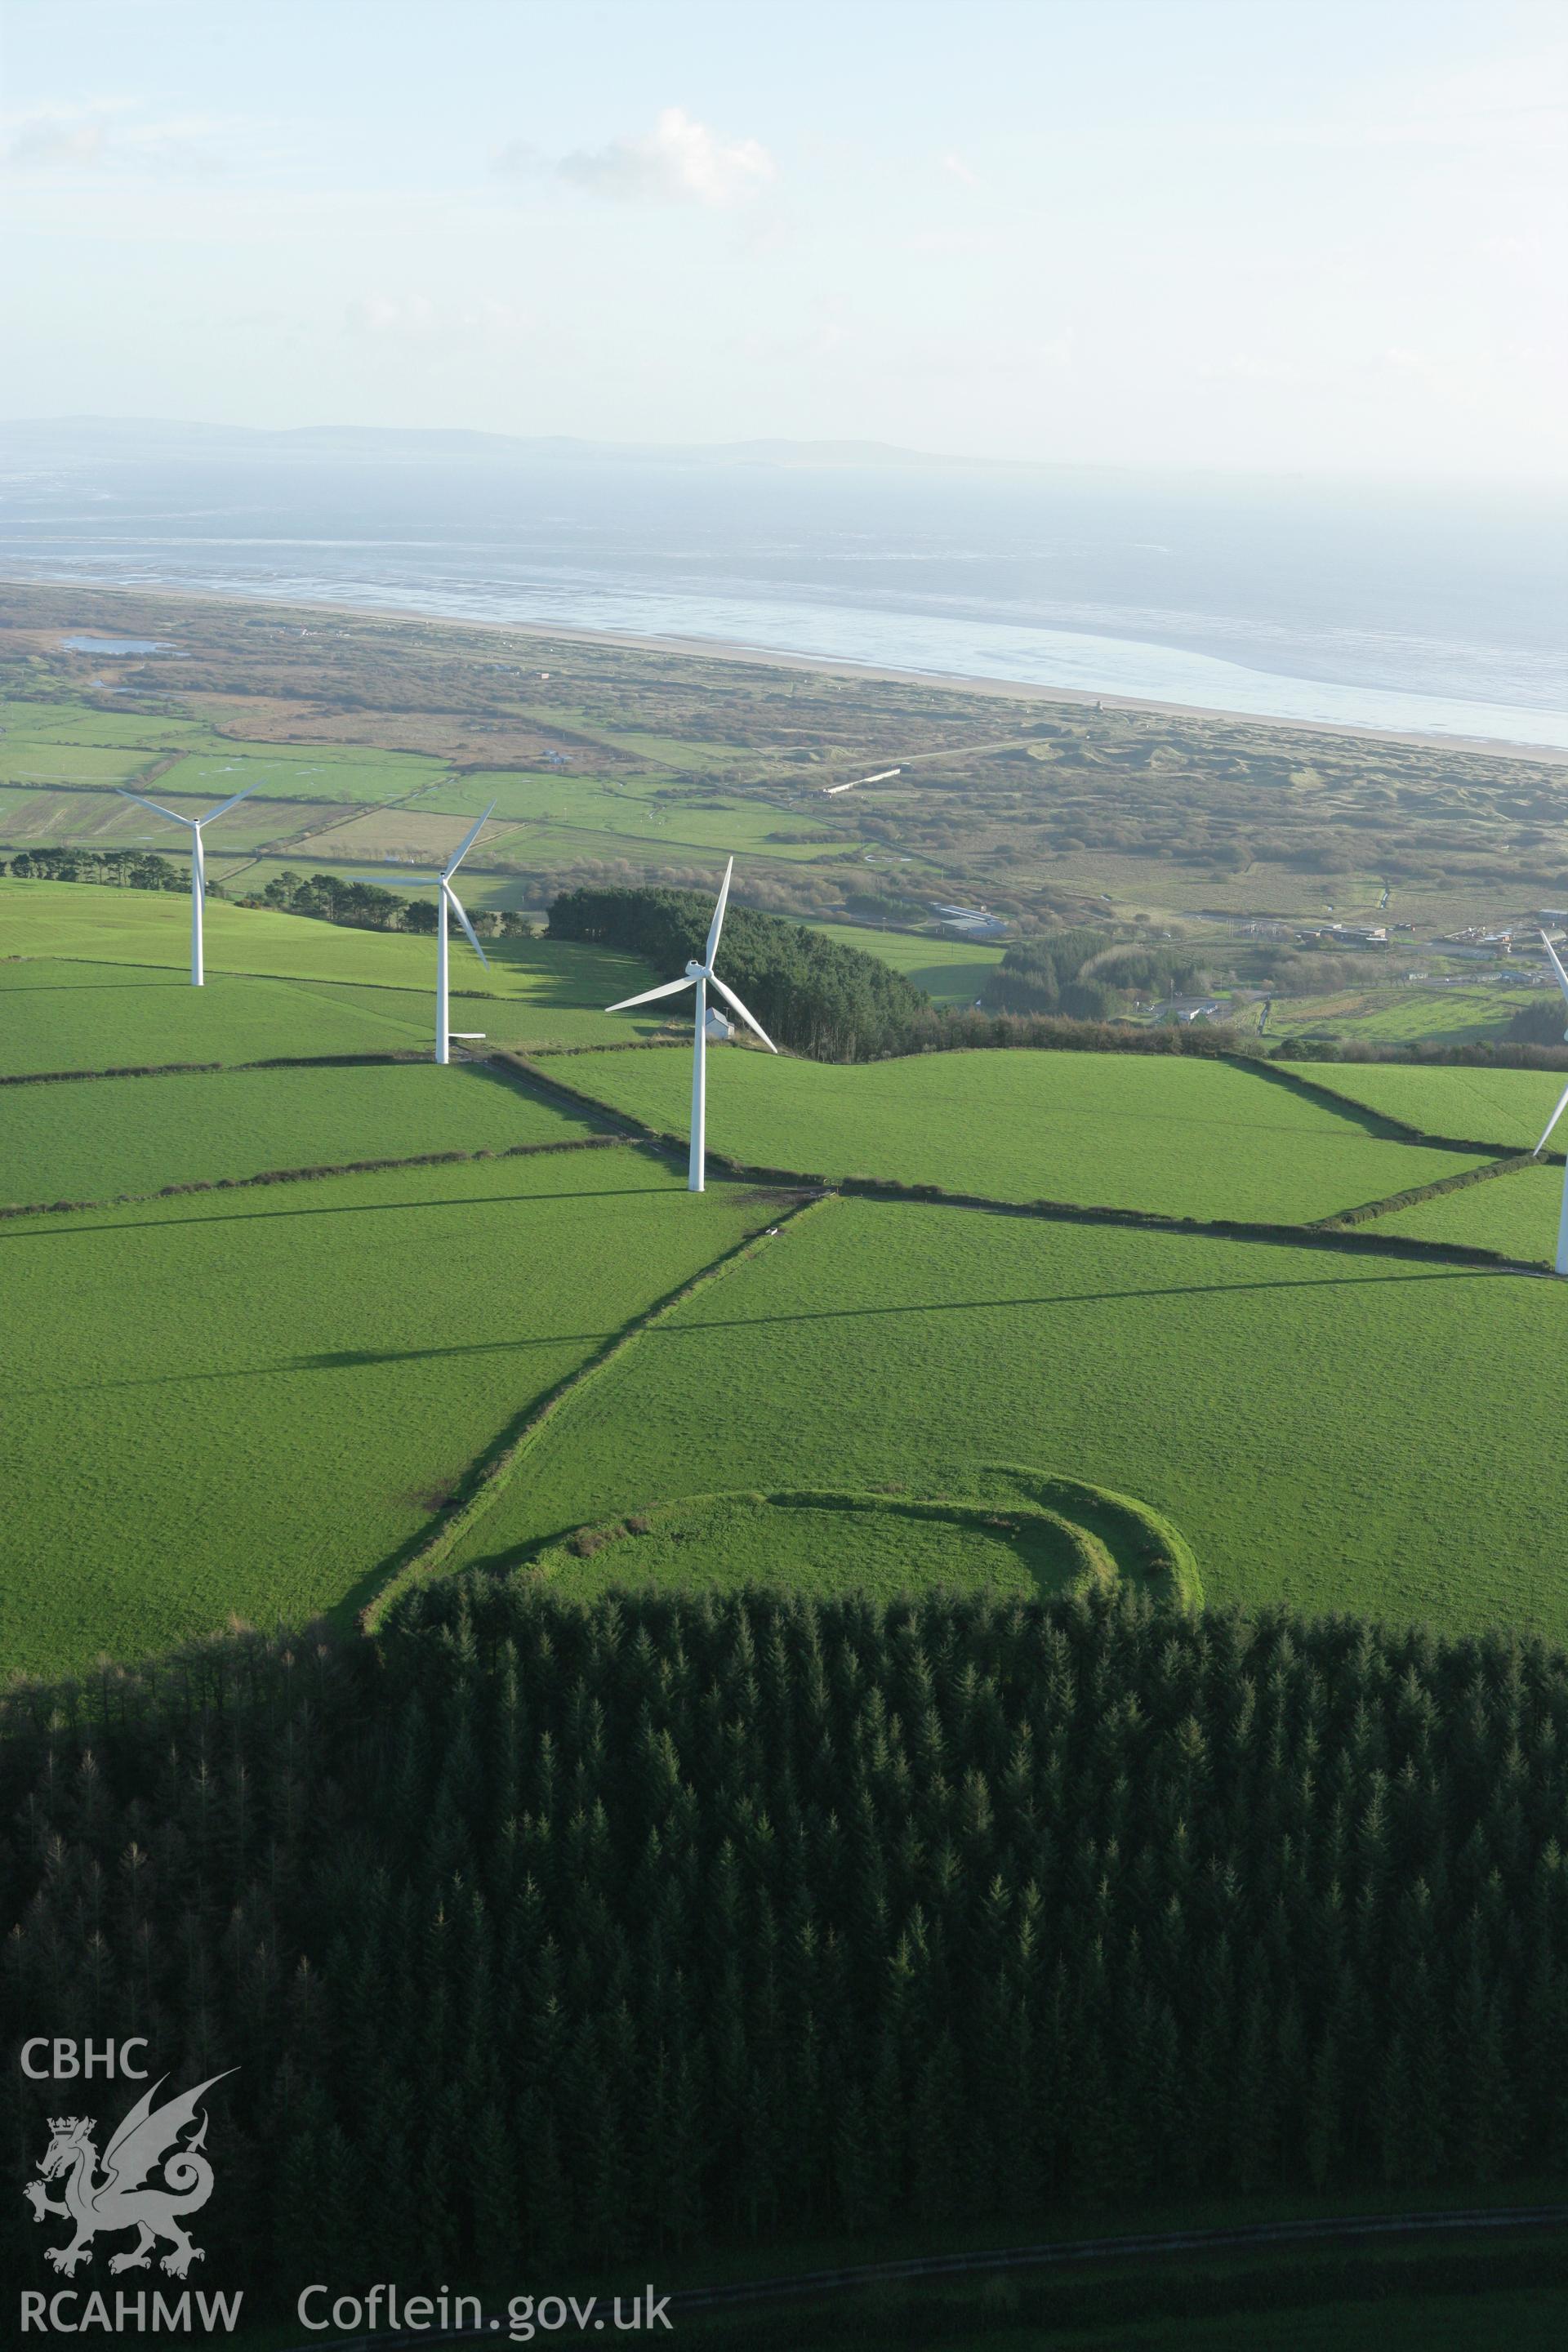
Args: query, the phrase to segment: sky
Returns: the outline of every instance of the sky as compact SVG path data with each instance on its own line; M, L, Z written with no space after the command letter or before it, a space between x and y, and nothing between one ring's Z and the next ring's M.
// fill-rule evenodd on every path
M265 427L329 425L459 427L636 442L873 439L967 457L1520 480L1568 478L1568 16L1561 0L0 0L0 411L11 416L166 416Z

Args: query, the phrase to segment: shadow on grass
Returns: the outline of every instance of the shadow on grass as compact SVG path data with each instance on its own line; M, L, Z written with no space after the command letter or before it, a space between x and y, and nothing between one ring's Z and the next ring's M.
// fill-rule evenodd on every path
M1456 1282L1493 1276L1494 1269L1465 1267L1444 1271L1272 1279L1265 1281L1133 1286L1126 1289L968 1300L901 1303L897 1305L822 1308L732 1318L693 1319L664 1326L641 1336L658 1339L678 1339L689 1333L820 1320L1115 1303L1142 1298L1154 1299L1344 1286L1359 1287L1390 1282Z
M488 1355L521 1354L531 1350L562 1347L602 1348L616 1336L619 1326L605 1329L513 1336L500 1339L395 1349L349 1349L324 1351L248 1366L205 1370L182 1370L56 1385L14 1392L19 1396L65 1395L163 1386L179 1386L292 1377L300 1373L349 1371L398 1364L464 1360Z
M677 1189L673 1184L667 1189L642 1187L581 1189L551 1193L527 1192L513 1194L484 1193L432 1200L408 1197L388 1202L331 1204L316 1207L248 1209L205 1216L147 1217L87 1225L52 1222L0 1223L0 1244L32 1238L59 1238L123 1232L142 1234L168 1231L194 1225L217 1225L265 1217L282 1219L352 1214L360 1215L428 1209L480 1209L521 1204L585 1201L608 1198L664 1201ZM144 1204L151 1211L160 1205L155 1195Z

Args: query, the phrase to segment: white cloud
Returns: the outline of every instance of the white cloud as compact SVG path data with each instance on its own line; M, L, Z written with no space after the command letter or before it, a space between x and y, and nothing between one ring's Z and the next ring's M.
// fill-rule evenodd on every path
M715 208L730 207L753 197L778 175L773 157L756 139L727 139L675 105L660 110L653 131L643 137L618 139L599 149L579 151L552 160L522 144L510 149L500 160L503 168L524 171L544 169L575 185L611 199L628 202L689 203Z
M45 177L175 172L208 173L223 167L212 142L223 127L205 117L146 118L132 100L107 98L78 103L43 103L0 118L0 166L11 176Z
M939 169L968 187L977 188L982 185L981 179L962 155L953 151L947 151L938 158Z

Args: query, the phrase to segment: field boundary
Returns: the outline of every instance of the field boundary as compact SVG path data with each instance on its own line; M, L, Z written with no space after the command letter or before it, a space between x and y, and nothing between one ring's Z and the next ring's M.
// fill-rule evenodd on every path
M1521 1153L1513 1157L1495 1160L1483 1167L1462 1171L1454 1176L1353 1207L1315 1223L1315 1230L1327 1231L1353 1227L1388 1215L1431 1199L1518 1171L1536 1164L1533 1154Z
M354 977L339 980L324 974L210 968L211 979L256 978L309 986L380 989L400 993L424 993L421 982L413 980L382 981ZM14 962L69 962L94 968L109 963L123 969L161 973L177 972L184 969L183 962L150 962L130 956L91 957L59 954L39 955L21 952L0 960ZM494 991L467 988L451 990L452 998L475 999L487 1002L521 1003L526 1000L508 998ZM325 925L328 929L354 931L358 936L423 937L417 934L380 932L350 925ZM208 896L224 904L221 890L209 884ZM136 893L140 897L174 896L178 893ZM100 887L89 884L59 887ZM326 919L300 918L324 922Z
M1404 1120L1363 1103L1316 1080L1302 1078L1289 1067L1248 1056L1227 1054L1219 1057L1234 1067L1259 1076L1344 1118L1384 1140L1468 1152L1501 1150L1504 1147L1488 1143L1468 1143L1450 1138L1435 1137Z
M1253 1221L1180 1217L1168 1213L1041 1200L1026 1203L860 1174L837 1176L747 1164L709 1146L708 1163L737 1181L837 1192L847 1197L900 1200L1059 1222L1110 1224L1308 1247L1337 1247L1346 1251L1434 1258L1500 1271L1536 1274L1546 1268L1546 1261L1521 1261L1479 1245L1353 1232L1339 1219L1361 1221L1383 1205L1336 1213L1332 1219L1296 1224ZM529 1057L514 1053L501 1055L542 1090L571 1101L575 1107L626 1119L646 1141L664 1151L683 1156L688 1149L686 1139L652 1127L565 1080L538 1068ZM1485 1170L1469 1170L1428 1188L1413 1188L1413 1198L1448 1189L1493 1172L1496 1162Z
M640 1139L613 1133L492 1148L456 1149L421 1154L321 1166L262 1171L248 1176L184 1181L142 1195L121 1194L102 1200L0 1205L0 1221L153 1203L165 1199L426 1167L472 1163L586 1150L635 1146Z
M1184 1610L1196 1612L1204 1607L1203 1586L1194 1551L1185 1537L1165 1515L1140 1497L1058 1473L1043 1473L1022 1465L996 1464L981 1466L1035 1483L1041 1496L1069 1490L1066 1499L1089 1497L1092 1505L1115 1519L1131 1521L1129 1538L1146 1572L1168 1574L1175 1587L1178 1604Z
M627 1037L602 1043L544 1045L530 1049L531 1058L564 1058L591 1054L655 1051L667 1052L686 1040L683 1030L679 1035L666 1034L650 1037ZM777 1050L779 1058L809 1059L781 1046ZM735 1039L731 1043L752 1051L763 1050L742 1039ZM915 1055L897 1058L920 1058Z
M373 1634L384 1626L390 1611L404 1595L437 1576L458 1544L510 1481L542 1432L577 1391L598 1376L643 1334L678 1307L757 1253L773 1233L763 1227L753 1231L613 1334L598 1351L501 1430L490 1445L468 1465L459 1494L436 1523L394 1558L378 1590L359 1613L359 1624ZM773 1213L776 1232L813 1209L826 1205L834 1196L814 1192L811 1197L782 1204Z
M1043 1201L1023 1203L946 1192L940 1187L903 1185L897 1181L848 1175L830 1186L847 1197L898 1200L1060 1223L1098 1224L1307 1248L1331 1248L1348 1254L1393 1255L1471 1265L1496 1271L1538 1274L1546 1262L1521 1261L1480 1245L1439 1242L1303 1224L1296 1225L1235 1220L1186 1218L1163 1213ZM742 1168L710 1151L710 1161L738 1181L783 1183L783 1171ZM795 1183L826 1183L826 1180L796 1176Z
M1301 1077L1298 1071L1283 1064L1253 1062L1249 1057L1230 1057L1247 1069L1253 1069L1339 1111L1349 1110L1361 1113L1389 1130L1389 1139L1420 1144L1428 1148L1508 1156L1517 1152L1521 1147L1490 1139L1471 1140L1436 1135L1363 1103L1321 1081ZM1552 1151L1540 1154L1543 1160L1563 1166L1568 1159L1563 1152ZM1365 1066L1420 1066L1407 1063Z
M602 1119L615 1122L619 1129L667 1153L678 1151L684 1157L689 1148L683 1139L651 1127L633 1114L620 1109L540 1068L531 1055L516 1048L495 1047L484 1057L489 1066L507 1071L536 1094L563 1102L578 1111L588 1110ZM710 1161L720 1156L710 1152Z
M1344 1093L1318 1079L1304 1077L1297 1068L1270 1059L1226 1050L1186 1057L1223 1065L1278 1085L1331 1111L1380 1139L1460 1154L1509 1157L1521 1148L1491 1139L1468 1139L1432 1133ZM527 1060L566 1059L588 1055L669 1050L673 1040L660 1036L605 1043L547 1045L531 1049ZM878 1064L929 1059L931 1052L1062 1052L1080 1049L1047 1045L991 1048L959 1046L879 1057ZM1539 1156L1557 1165L1568 1164L1568 1154L1551 1150ZM784 1053L785 1058L811 1058Z
M242 1063L180 1063L160 1066L139 1066L0 1075L0 1087L189 1075L228 1075L246 1071L294 1068L380 1066L422 1063L432 1058L427 1049L407 1048L347 1054L273 1056Z
M1522 1261L1481 1245L1424 1240L1409 1236L1364 1233L1329 1223L1297 1224L1190 1218L1159 1212L1040 1200L1027 1203L855 1173L839 1177L746 1163L709 1147L708 1164L733 1181L859 1198L908 1202L1054 1222L1120 1226L1308 1248L1331 1248L1346 1253L1395 1256L1532 1276L1550 1271L1545 1261ZM526 1056L512 1053L504 1057L542 1091L563 1097L578 1107L623 1118L649 1146L685 1157L687 1139L653 1128L565 1081L538 1069ZM1438 1191L1492 1171L1467 1170L1459 1179L1439 1180Z
M105 1079L220 1074L230 1066L220 1063L183 1063L166 1065L112 1066L94 1069L63 1070L0 1075L0 1087L47 1084L69 1083Z
M794 1487L770 1490L724 1489L678 1497L650 1507L647 1513L625 1514L542 1539L528 1566L547 1580L616 1542L658 1531L660 1519L728 1503L757 1503L780 1510L827 1510L856 1516L923 1520L1018 1532L1027 1524L1063 1541L1076 1572L1070 1593L1080 1594L1096 1588L1109 1591L1120 1580L1119 1566L1103 1538L1066 1513L1045 1505L980 1501L941 1496L919 1496L868 1489Z

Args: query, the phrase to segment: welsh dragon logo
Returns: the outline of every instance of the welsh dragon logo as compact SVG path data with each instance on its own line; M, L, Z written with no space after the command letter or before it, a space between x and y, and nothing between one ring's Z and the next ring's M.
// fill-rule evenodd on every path
M173 2249L161 2262L163 2271L183 2278L192 2262L204 2259L203 2250L193 2244L181 2221L206 2203L214 2187L214 2170L203 2149L208 2124L204 2113L195 2136L182 2147L178 2136L195 2121L202 2095L225 2076L219 2074L153 2109L153 2101L165 2078L160 2078L126 2115L104 2153L100 2177L93 2117L51 2117L51 2138L40 2166L40 2177L23 2189L37 2221L55 2216L75 2223L75 2237L68 2245L47 2248L46 2258L57 2270L71 2276L79 2263L92 2261L91 2240L100 2232L139 2231L135 2246L110 2259L110 2273L149 2266L154 2244L166 2239ZM44 2183L64 2176L63 2200L50 2201ZM161 2164L163 2182L145 2186Z

